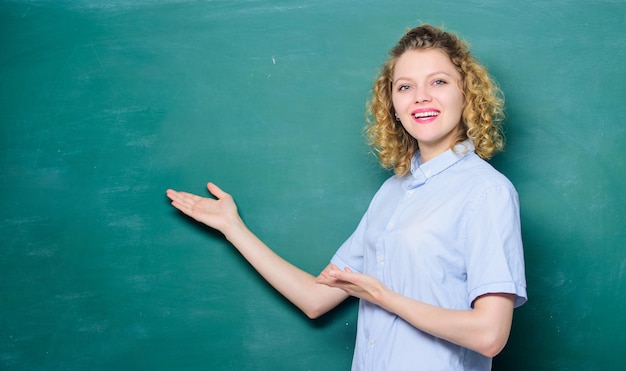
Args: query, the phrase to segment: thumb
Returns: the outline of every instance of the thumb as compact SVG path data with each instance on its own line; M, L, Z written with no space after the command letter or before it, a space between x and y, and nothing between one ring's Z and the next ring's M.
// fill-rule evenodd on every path
M218 187L218 186L211 182L210 182L207 184L207 188L210 193L218 199L220 199L227 195L229 195Z

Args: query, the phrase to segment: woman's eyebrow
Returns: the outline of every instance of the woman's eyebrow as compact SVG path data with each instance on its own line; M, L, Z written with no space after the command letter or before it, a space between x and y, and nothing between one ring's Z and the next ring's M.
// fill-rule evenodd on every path
M433 77L433 76L441 74L447 76L451 78L456 78L456 77L449 73L442 70L437 70L426 75L427 78ZM395 85L398 81L406 80L407 81L413 81L414 79L415 78L400 76L393 80L391 83Z

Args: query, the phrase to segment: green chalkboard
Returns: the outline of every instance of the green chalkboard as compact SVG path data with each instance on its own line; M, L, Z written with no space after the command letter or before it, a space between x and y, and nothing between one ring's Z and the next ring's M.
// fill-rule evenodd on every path
M355 336L356 302L352 300L319 320L311 321L271 289L219 235L187 219L170 207L164 193L170 187L202 194L209 179L233 194L248 225L283 257L316 275L356 226L372 195L389 173L379 169L362 136L365 103L375 75L388 50L406 29L425 21L460 33L471 43L475 54L499 81L507 97L507 149L492 162L514 182L520 194L530 302L516 310L509 346L494 360L494 370L618 370L626 367L622 353L626 346L626 163L622 146L626 141L624 91L626 84L626 1L371 1L293 1L89 0L43 1L0 1L0 370L348 370Z

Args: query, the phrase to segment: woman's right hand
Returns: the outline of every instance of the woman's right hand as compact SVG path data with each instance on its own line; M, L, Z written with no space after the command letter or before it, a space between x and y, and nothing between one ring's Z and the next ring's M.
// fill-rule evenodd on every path
M172 201L171 204L180 211L198 221L225 234L228 229L241 220L238 214L236 205L232 197L227 193L223 191L215 184L209 182L207 185L208 190L216 198L208 198L185 192L176 191L171 189L166 190L167 197Z

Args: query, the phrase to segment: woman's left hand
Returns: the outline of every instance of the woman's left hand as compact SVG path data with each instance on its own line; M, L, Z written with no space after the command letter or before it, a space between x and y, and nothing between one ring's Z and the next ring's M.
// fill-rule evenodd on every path
M381 297L387 289L379 280L372 276L364 274L352 272L347 266L344 271L332 263L315 279L317 283L326 285L330 287L340 288L350 295L367 301L379 305Z

